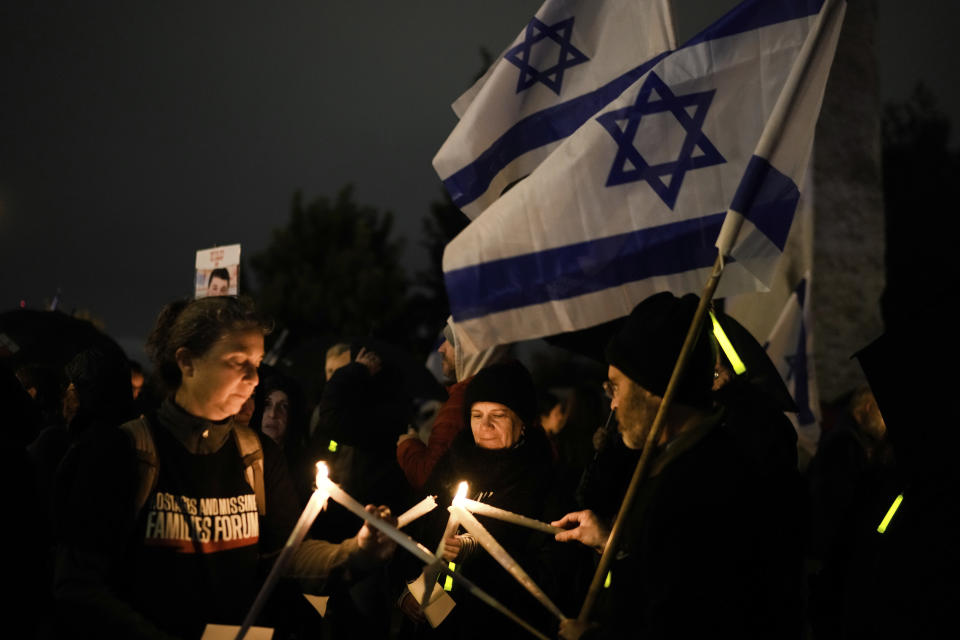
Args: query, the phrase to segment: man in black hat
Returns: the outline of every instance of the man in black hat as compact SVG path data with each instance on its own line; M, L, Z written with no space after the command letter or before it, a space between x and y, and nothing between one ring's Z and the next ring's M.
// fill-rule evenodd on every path
M770 613L770 592L781 592L767 567L769 558L760 557L770 549L768 537L774 534L764 524L757 483L728 429L722 429L723 411L714 407L711 391L716 359L709 334L704 328L698 337L665 419L649 469L625 521L623 540L595 614L601 625L589 637L701 637L732 634L738 637L786 637L784 621ZM625 446L643 449L699 301L692 294L681 298L662 292L639 303L607 346L609 389ZM601 552L608 541L610 525L588 510L568 514L553 525L574 528L556 535L557 541L578 541ZM577 638L585 629L572 621L561 627L562 638Z

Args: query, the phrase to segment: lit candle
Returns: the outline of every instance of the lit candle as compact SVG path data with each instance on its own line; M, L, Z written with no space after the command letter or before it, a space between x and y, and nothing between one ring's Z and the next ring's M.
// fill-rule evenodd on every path
M420 517L431 511L437 507L435 496L428 496L398 517L397 527L401 529Z
M376 528L428 565L437 561L425 546L415 541L408 535L400 531L397 527L374 514L367 512L363 506L328 478L322 478L324 489L331 498L362 519L372 527ZM321 480L318 476L318 488Z
M434 555L438 560L442 558L444 552L446 540L454 535L459 526L456 516L451 512L449 516L441 538L438 544ZM424 591L420 602L424 607L430 602L436 583L439 571L428 566L424 570ZM464 499L468 490L468 483L463 481L458 484L458 489L453 500Z
M326 464L318 461L316 476L316 489L313 493L267 577L247 615L235 639L241 640L255 621L276 583L286 566L291 556L303 541L318 514L324 507L328 498L328 494L326 490L328 471Z
M438 559L442 557L445 546L445 541L454 535L459 526L456 516L451 511L443 533L436 550L435 555ZM465 499L468 489L468 483L463 481L458 484L458 489L453 499L454 505L459 500Z
M505 568L508 572L546 608L561 621L567 619L559 609L509 554L474 516L461 505L457 500L454 504L450 507L451 513L455 514L460 523L468 532L472 534L494 559Z
M331 498L361 518L370 525L377 528L427 565L436 567L447 573L444 563L431 554L427 548L399 530L393 525L374 514L369 513L353 498L330 480L324 476L323 481L327 492ZM550 640L508 609L498 601L458 573L449 573L454 580L464 585L472 595L483 601L515 622L536 637L546 640ZM318 476L318 488L321 480Z
M503 521L529 528L542 531L551 534L555 534L564 531L562 528L556 527L541 521L498 508L487 504L469 499L464 499L459 503L472 513L486 516Z

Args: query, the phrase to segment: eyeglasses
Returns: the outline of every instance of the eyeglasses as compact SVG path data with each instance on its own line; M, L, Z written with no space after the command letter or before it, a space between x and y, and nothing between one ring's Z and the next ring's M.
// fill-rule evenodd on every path
M602 382L602 389L605 397L610 400L613 400L614 396L618 389L618 385L610 380Z

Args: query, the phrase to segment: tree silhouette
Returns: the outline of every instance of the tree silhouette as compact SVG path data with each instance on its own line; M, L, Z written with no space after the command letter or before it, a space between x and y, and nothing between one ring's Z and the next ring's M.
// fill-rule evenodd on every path
M953 244L960 227L956 213L958 189L956 177L960 164L960 153L949 148L950 122L938 109L933 94L920 84L906 103L887 105L883 119L883 180L886 217L887 257L887 285L883 298L884 322L888 328L902 326L934 300L942 298L944 282L955 282L960 273Z
M390 340L404 335L404 311L408 282L400 261L402 242L391 238L393 214L354 202L352 186L348 185L332 201L322 196L306 204L300 192L294 193L288 226L275 229L268 247L251 258L250 264L257 277L257 300L262 310L273 316L280 326L288 328L295 339L311 337L376 335Z
M423 317L432 319L438 330L449 313L449 304L443 276L442 259L445 247L455 236L467 226L469 219L453 203L448 193L444 189L440 199L431 202L429 215L422 221L422 245L428 253L428 268L417 273L417 285L425 291L422 303L429 307Z

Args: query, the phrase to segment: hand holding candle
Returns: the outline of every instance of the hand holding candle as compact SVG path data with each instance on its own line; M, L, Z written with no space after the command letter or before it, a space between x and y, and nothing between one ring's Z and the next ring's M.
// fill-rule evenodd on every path
M444 571L443 562L434 557L426 548L399 530L392 524L383 520L373 513L366 510L348 494L327 478L323 478L323 484L330 497L374 527L378 529L430 567ZM459 573L450 573L451 577L457 582L461 583L473 595L512 620L536 637L544 640L548 638L517 616L503 605ZM318 476L318 488L321 480Z
M450 546L447 541L455 535L459 525L455 516L451 511L434 555L438 559L453 560L457 557L455 550L447 548ZM424 570L424 591L419 602L429 603L435 588L439 571L428 566ZM468 490L468 483L463 481L458 484L458 489L453 499L454 502L465 497Z
M447 544L447 540L455 535L459 525L455 515L451 512L436 551L435 555L438 559L444 556L445 548ZM468 483L463 481L458 484L458 489L453 499L453 504L461 500L465 499L468 489Z
M320 510L324 508L329 495L326 490L328 471L326 464L318 461L316 476L316 488L286 542L248 613L235 639L242 640L256 619L280 576L285 569L292 554L303 541L307 534Z
M385 560L391 556L396 547L396 543L378 528L374 527L367 520L361 528L357 535L357 541L360 549L379 560ZM363 508L367 512L377 516L384 521L389 523L393 520L389 507L369 504Z
M455 500L449 511L456 516L462 526L476 538L480 545L518 581L533 596L561 621L567 619L559 609L509 554L482 525L476 519L473 515L462 506L462 500Z

